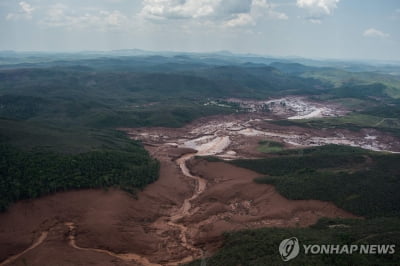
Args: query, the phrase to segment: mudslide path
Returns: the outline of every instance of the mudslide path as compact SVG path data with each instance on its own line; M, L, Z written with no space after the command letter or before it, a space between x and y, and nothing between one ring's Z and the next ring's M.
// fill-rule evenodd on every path
M194 247L188 239L187 236L188 227L178 221L193 213L191 201L196 199L199 195L205 191L206 187L206 181L202 178L192 175L187 167L186 162L192 158L196 153L190 153L182 156L175 161L185 176L195 181L195 186L193 190L193 194L184 200L181 207L160 221L164 221L163 227L166 227L165 231L170 230L171 227L179 230L179 235L180 245L186 249L189 250L192 255L185 257L177 261L168 261L162 265L176 265L189 262L203 255L203 251L201 249ZM68 231L67 236L69 246L78 250L102 253L127 262L134 262L140 265L159 266L161 265L150 261L147 257L133 253L124 253L120 254L109 250L96 248L82 247L76 243L76 229L77 225L73 222L65 222L64 225L67 226ZM46 240L50 229L47 231L43 231L39 237L34 242L31 246L20 253L8 258L0 264L0 266L5 266L13 262L28 252L36 248Z
M192 251L199 256L203 256L203 250L195 247L188 241L186 234L188 227L178 222L185 217L193 214L191 202L192 201L199 197L199 195L205 191L207 183L206 180L200 177L192 175L187 167L186 162L192 158L196 154L194 153L183 155L183 156L176 160L182 172L185 176L195 180L195 189L193 194L190 198L186 198L178 212L172 215L168 224L168 225L179 228L180 234L181 245L186 248ZM196 258L193 256L189 256L181 260L168 265L175 265L188 262Z
M96 262L109 258L125 265L178 265L202 258L218 250L223 232L239 230L247 228L273 227L305 227L315 223L320 217L355 217L330 203L310 200L296 201L285 199L272 186L255 184L253 180L261 174L222 162L213 162L193 157L213 155L221 156L236 148L239 156L244 149L243 158L254 157L252 152L255 147L245 145L249 140L256 145L263 136L259 137L256 130L250 132L244 131L245 124L223 122L228 125L226 129L218 123L198 132L193 129L186 139L181 139L182 132L163 129L146 129L152 137L160 133L169 132L168 143L164 138L146 139L149 135L135 135L152 145L148 151L162 163L161 172L159 181L149 185L136 199L118 190L107 192L97 190L60 193L32 201L28 204L21 203L12 213L3 216L3 231L0 231L1 240L0 245L13 244L17 247L4 250L1 266L17 263L26 257L43 259L54 250L45 246L57 243L60 250L73 248L81 257L77 258L77 262L85 261L89 257ZM36 220L24 231L17 233L24 236L17 240L9 241L14 231L27 225L26 217L37 215ZM37 228L41 228L42 233L31 245L29 242L32 232L38 232ZM43 217L51 220L53 228L47 225L39 227L43 222ZM23 243L29 247L22 251L15 243ZM62 261L63 257L55 257L53 262ZM244 133L238 137L234 134ZM19 226L14 226L16 220Z
M180 244L185 248L191 251L192 255L185 257L178 261L170 261L164 265L177 265L189 262L203 255L203 251L200 249L193 246L188 240L187 235L188 227L178 222L182 219L192 214L191 209L191 201L196 199L199 195L205 191L207 182L202 178L191 174L186 164L186 162L192 158L196 153L190 153L182 156L176 160L182 172L185 176L195 180L195 188L192 196L184 200L182 205L178 210L165 220L168 221L166 225L179 229L180 233ZM79 247L76 243L75 231L76 225L72 222L66 222L65 224L69 230L68 237L69 241L69 245L73 248L80 250L98 252L106 254L125 261L134 261L142 265L157 266L162 264L152 263L148 258L132 253L118 254L108 250L95 248L87 248Z
M134 261L142 265L155 266L160 266L160 264L151 263L148 259L139 255L131 253L121 254L114 253L114 252L102 249L92 248L86 248L80 247L76 244L75 229L76 225L72 222L66 222L65 224L68 228L69 230L68 235L69 245L73 248L80 250L97 252L106 254L119 259L126 261Z
M187 235L188 227L178 222L185 217L191 215L191 201L197 198L200 194L204 192L206 188L206 181L202 178L191 174L186 164L186 162L192 158L196 153L192 153L181 156L176 161L182 172L185 176L195 180L195 187L193 195L183 201L182 205L178 210L165 220L168 221L166 225L179 229L180 233L180 244L185 248L191 251L194 255L187 256L178 261L170 261L164 265L177 265L189 262L203 254L202 250L193 246L188 240ZM76 225L71 222L65 223L69 230L68 236L69 240L69 245L74 248L80 250L90 251L103 253L125 261L134 261L142 265L156 266L162 264L152 263L148 258L132 253L118 254L108 250L93 248L87 248L79 247L76 243L75 231Z
M48 231L43 231L45 232L42 232L38 239L28 248L26 249L22 252L11 257L0 263L0 266L4 266L11 263L29 251L32 250L37 247L45 241L48 235Z
M185 199L181 208L176 214L171 217L171 221L176 221L188 215L192 214L191 211L191 201L192 201L199 197L199 195L205 191L207 183L206 180L200 177L192 175L186 164L186 162L190 160L193 156L194 158L195 153L191 154L187 154L182 156L181 158L177 159L177 162L182 172L185 176L195 180L196 184L195 190L193 195L189 198Z

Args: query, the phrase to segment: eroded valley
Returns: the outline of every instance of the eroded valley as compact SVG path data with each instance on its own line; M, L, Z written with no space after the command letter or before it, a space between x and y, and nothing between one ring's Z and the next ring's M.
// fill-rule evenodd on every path
M225 162L211 162L200 157L212 155L227 160L239 158L258 158L266 155L256 150L259 141L267 139L282 142L287 149L328 144L343 144L377 151L400 152L400 143L396 137L371 129L367 129L356 132L343 129L321 130L307 128L278 126L270 122L278 115L293 119L328 114L327 109L311 108L307 110L291 108L289 113L268 113L253 112L242 114L202 118L182 128L122 128L132 139L140 140L153 157L161 162L160 179L133 196L116 189L104 190L81 190L54 194L34 200L21 201L15 204L5 213L0 214L0 255L1 265L42 265L55 262L59 265L163 265L176 265L212 255L221 244L223 232L251 228L268 227L304 227L313 224L321 217L355 217L354 215L338 208L332 203L313 200L289 200L280 195L273 186L256 184L252 179L259 177L259 173L237 167Z

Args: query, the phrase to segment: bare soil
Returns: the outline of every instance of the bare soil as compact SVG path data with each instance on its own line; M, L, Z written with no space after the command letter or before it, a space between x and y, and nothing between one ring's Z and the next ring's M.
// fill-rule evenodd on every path
M97 260L96 265L122 265L123 260L93 251L84 251L74 250L69 244L69 228L65 223L70 222L74 223L76 227L74 231L77 246L82 247L105 249L119 254L132 253L148 256L154 261L178 260L182 254L189 253L186 249L169 239L176 237L179 243L178 235L180 231L175 228L166 228L163 236L158 234L156 225L152 226L160 217L169 216L174 210L179 209L184 199L192 196L194 183L183 175L179 168L169 155L152 147L148 147L151 152L156 151L156 157L161 159L161 166L160 177L158 181L149 185L135 197L125 192L113 189L107 190L86 190L63 192L33 200L21 201L15 204L5 213L0 214L0 262L27 249L45 231L49 231L48 236L43 243L15 260L16 265L22 265L24 259L30 265L47 265L35 262L48 258L70 265L89 265L91 261L96 261L96 257L100 258L109 257L110 264L97 264L106 260ZM81 252L87 255L75 256L60 256L63 250L74 253ZM46 251L49 240L53 243L51 252ZM175 157L180 151L172 147L171 153ZM172 250L175 255L171 255L168 249ZM46 257L41 258L44 253ZM135 260L128 260L129 263ZM54 251L60 247L59 251Z
M191 260L213 252L220 246L222 233L226 231L267 226L306 226L314 223L320 217L354 217L328 203L313 201L289 201L278 194L273 187L266 185L257 185L251 180L260 174L223 163L210 163L203 160L193 159L188 164L192 174L201 176L207 181L207 187L193 199L196 182L184 176L173 159L181 152L175 148L160 148L148 147L161 161L161 172L160 179L137 194L137 199L126 193L118 190L84 190L59 193L34 200L22 201L15 204L5 213L0 215L0 257L2 261L24 251L41 238L43 231L47 234L40 244L4 265L91 265L149 265L154 264L168 265ZM192 197L191 206L183 214L179 211L183 202ZM175 220L176 226L170 223ZM181 238L184 233L185 241ZM70 238L74 239L73 245Z

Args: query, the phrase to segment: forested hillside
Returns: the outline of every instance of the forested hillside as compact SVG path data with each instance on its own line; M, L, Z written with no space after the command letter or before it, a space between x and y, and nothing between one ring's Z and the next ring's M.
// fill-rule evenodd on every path
M143 148L138 145L133 144L125 150L110 150L94 151L71 155L72 154L62 154L45 151L22 151L7 145L0 145L1 160L0 163L0 211L4 211L12 202L23 199L34 198L51 193L73 189L96 188L105 188L114 187L122 189L132 193L157 179L159 167L158 162L150 158Z
M158 162L150 157L141 144L128 139L123 133L112 130L101 130L75 127L64 129L31 122L0 119L0 209L5 210L12 202L22 199L34 198L51 193L73 189L118 187L131 193L158 179Z

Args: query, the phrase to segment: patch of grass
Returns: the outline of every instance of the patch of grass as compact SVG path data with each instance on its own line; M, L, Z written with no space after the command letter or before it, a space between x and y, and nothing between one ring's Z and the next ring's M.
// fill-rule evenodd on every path
M360 114L354 113L349 115L341 117L319 119L299 120L295 121L300 124L303 123L309 125L310 127L329 128L335 128L347 127L351 128L351 124L358 127L372 127L383 119L381 117L373 116L374 115Z
M347 109L352 110L360 110L365 109L366 106L375 104L372 101L363 99L352 98L348 98L332 99L328 98L327 100L330 102L337 104L339 104L343 106Z
M400 136L400 119L396 118L387 118L374 115L370 113L367 114L363 113L352 113L346 116L330 118L315 119L295 120L283 120L271 121L271 123L282 126L297 126L309 128L315 128L319 129L334 128L346 129L354 131L358 131L365 128L370 128L393 134L396 136Z
M368 151L360 152L359 149L345 146L335 145L326 145L326 146L308 149L288 150L283 151L277 154L282 156L270 158L258 159L242 159L230 161L228 162L238 166L254 170L262 174L275 175L283 175L293 173L307 168L320 169L338 167L349 167L353 165L363 163L366 159L363 154L366 153L370 153Z
M282 151L284 149L284 145L282 143L273 141L265 140L259 142L259 145L257 149L259 152L266 153L274 153Z
M219 162L223 161L219 158L214 156L196 156L196 158L200 158L205 160L209 162Z

